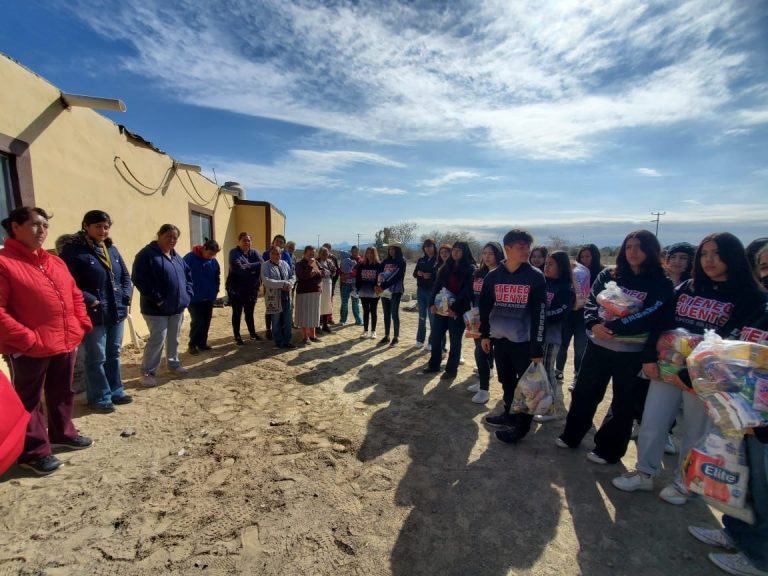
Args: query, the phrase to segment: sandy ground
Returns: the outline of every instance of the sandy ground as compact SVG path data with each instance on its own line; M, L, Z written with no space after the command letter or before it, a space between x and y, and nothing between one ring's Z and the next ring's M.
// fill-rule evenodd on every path
M48 478L31 477L15 466L0 479L0 575L161 574L367 575L646 574L702 575L716 572L705 559L708 549L687 535L688 523L716 526L716 516L699 500L677 508L660 501L654 493L625 494L612 487L610 479L635 463L634 443L622 465L597 466L584 459L592 445L592 432L577 451L560 450L552 444L563 422L541 424L518 446L501 445L481 422L485 414L498 408L502 390L495 381L488 406L472 405L466 386L475 381L471 341L464 341L465 363L454 382L421 373L427 354L414 348L417 313L404 311L401 344L391 349L359 338L359 327L338 327L319 344L276 352L271 342L249 342L242 349L232 344L228 309L216 309L211 335L212 352L182 359L191 372L185 379L164 376L160 388L137 388L138 350L125 350L124 375L136 402L111 415L88 414L80 397L75 421L81 432L95 438L92 449L59 455L66 465ZM666 456L666 475L657 485L657 492L671 473L676 457ZM257 326L264 328L260 302ZM120 436L129 427L136 435Z

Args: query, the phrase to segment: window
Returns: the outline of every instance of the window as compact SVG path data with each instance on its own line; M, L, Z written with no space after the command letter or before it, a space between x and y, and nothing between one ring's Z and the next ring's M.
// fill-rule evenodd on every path
M0 153L0 220L5 219L16 206L14 200L15 196L13 188L13 180L11 172L12 165L10 157L5 154ZM4 229L0 227L0 242L5 240L6 234Z
M208 240L213 239L213 220L211 216L191 209L190 216L191 242L193 246L203 243Z

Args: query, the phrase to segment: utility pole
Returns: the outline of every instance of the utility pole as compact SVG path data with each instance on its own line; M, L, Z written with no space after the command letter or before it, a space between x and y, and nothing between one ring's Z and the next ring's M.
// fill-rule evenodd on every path
M360 233L357 233L357 245L359 248L360 244Z
M666 212L652 212L651 214L656 217L655 220L651 220L651 223L655 221L656 225L656 229L655 234L658 238L658 234L660 217L666 214Z
M319 251L320 245L320 234L317 234L317 248Z

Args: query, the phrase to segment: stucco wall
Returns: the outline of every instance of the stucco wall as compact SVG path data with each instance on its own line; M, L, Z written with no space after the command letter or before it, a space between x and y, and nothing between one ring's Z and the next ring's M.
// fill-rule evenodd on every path
M173 158L121 132L115 123L93 110L82 108L65 109L59 99L59 89L7 57L0 56L0 136L29 143L34 203L53 214L46 248L52 249L58 236L79 230L83 214L90 209L100 209L109 213L115 221L110 235L130 267L139 249L154 239L161 224L173 223L183 231L176 249L182 256L191 249L190 224L190 206L212 211L214 236L223 249L218 258L222 267L222 292L227 269L227 254L241 230L250 230L259 249L266 250L265 235L271 224L266 221L271 212L264 206L236 206L233 197L219 194L217 185L199 174L182 170L173 170ZM148 332L138 309L138 294L134 294L133 320L137 331L143 336ZM284 230L284 218L278 229ZM130 335L126 333L125 341L130 342ZM151 141L152 135L142 135ZM27 190L29 181L23 183Z

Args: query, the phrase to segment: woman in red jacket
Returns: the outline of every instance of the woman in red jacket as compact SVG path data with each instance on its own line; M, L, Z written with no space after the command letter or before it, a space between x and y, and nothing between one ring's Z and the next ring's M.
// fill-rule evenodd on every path
M63 464L51 452L51 446L69 449L84 449L92 444L92 439L79 435L71 420L74 403L74 394L71 387L77 347L92 325L87 314L82 293L77 287L64 262L42 248L48 233L48 214L41 208L19 207L1 222L8 236L0 253L0 350L9 366L14 387L26 409L31 415L19 464L41 475L52 473ZM43 392L45 392L47 427L42 405Z

